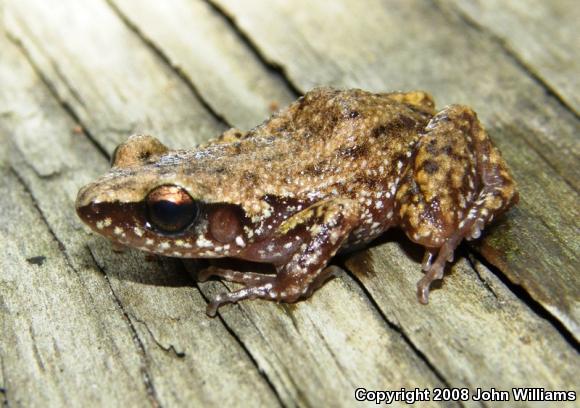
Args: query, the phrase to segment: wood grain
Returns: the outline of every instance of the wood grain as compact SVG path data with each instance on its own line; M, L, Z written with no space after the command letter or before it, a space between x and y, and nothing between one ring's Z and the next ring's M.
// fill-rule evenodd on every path
M288 105L296 96L284 84L277 75L271 72L256 59L251 48L245 45L230 28L225 20L217 15L207 3L201 1L171 0L162 2L126 0L110 0L125 20L157 50L164 53L170 64L186 76L189 82L193 84L211 109L233 126L245 129L249 129L264 121L276 108Z
M571 58L562 45L569 37L571 22L556 32L550 19L537 26L538 45L522 37L530 34L530 22L514 2L502 9L454 0L435 2L272 2L196 1L65 0L57 2L22 0L3 4L0 38L0 237L0 403L9 406L216 406L353 406L355 388L394 390L402 388L534 386L577 391L580 284L578 280L578 122L572 70L557 70L547 64L551 54L560 65ZM415 302L415 283L420 277L420 252L398 233L390 233L371 248L336 260L347 269L306 301L291 306L257 301L224 307L215 320L203 314L208 299L235 286L214 281L198 284L193 278L198 264L165 259L146 261L140 252L115 253L106 241L90 233L73 214L77 188L106 171L112 149L134 131L152 133L170 146L186 148L220 133L229 126L250 128L312 86L321 84L381 90L423 88L433 92L440 106L457 101L474 106L511 165L520 184L522 202L474 247L464 246L440 288L433 291L429 307ZM550 17L562 14L566 1L541 6ZM491 24L497 19L511 23L512 29ZM471 401L446 406L489 406ZM434 401L421 406L441 406Z
M534 76L544 84L578 115L580 111L580 98L577 91L580 85L578 74L580 70L580 41L576 24L580 19L580 10L574 0L561 0L549 3L537 0L523 2L515 1L476 1L450 0L465 16L470 22L497 37L511 54Z

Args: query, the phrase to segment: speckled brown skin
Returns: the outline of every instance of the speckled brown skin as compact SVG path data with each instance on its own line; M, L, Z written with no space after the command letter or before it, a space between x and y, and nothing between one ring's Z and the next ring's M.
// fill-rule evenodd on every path
M412 240L426 247L425 276L418 284L418 299L426 304L430 282L442 278L445 264L463 238L477 238L486 224L517 201L515 185L499 152L492 144L473 110L453 104L436 114L431 96L423 92L375 94L359 90L339 90L320 88L312 91L249 132L232 129L214 140L193 150L170 150L151 136L133 136L117 149L111 171L102 178L80 190L77 200L77 213L93 229L117 243L136 247L145 251L174 257L232 257L275 264L277 275L264 275L211 268L201 275L202 280L212 275L246 285L244 289L218 296L208 307L208 313L213 316L221 304L251 298L259 298L290 302L309 296L333 272L326 264L339 249L368 242L392 226L400 226ZM178 186L196 201L199 213L191 224L177 232L163 233L148 218L145 202L149 193L167 185Z

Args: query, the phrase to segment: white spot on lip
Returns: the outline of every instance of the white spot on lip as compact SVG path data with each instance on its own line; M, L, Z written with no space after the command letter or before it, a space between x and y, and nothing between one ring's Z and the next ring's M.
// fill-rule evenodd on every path
M140 237L142 237L144 232L143 231L143 230L137 227L134 227L133 232L134 230L135 235L136 235Z
M145 244L149 246L154 245L155 241L153 239L149 238L147 238Z
M237 245L241 247L245 247L245 243L242 237L240 236L236 236L235 241Z
M116 226L113 231L115 235L119 235L123 234L123 229L120 227Z
M196 246L201 248L206 247L212 247L213 245L211 242L202 235L198 237L198 238L196 241Z
M164 250L168 249L172 246L171 245L168 241L162 241L158 246L159 249Z

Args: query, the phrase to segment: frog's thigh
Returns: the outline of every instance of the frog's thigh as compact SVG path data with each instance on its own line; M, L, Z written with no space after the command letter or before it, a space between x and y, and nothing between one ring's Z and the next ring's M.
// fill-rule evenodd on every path
M463 106L453 105L434 116L425 129L425 133L417 146L413 163L407 170L397 194L398 211L405 231L409 238L429 248L424 267L427 273L418 286L418 296L423 303L427 302L429 286L432 281L443 277L443 271L446 261L452 259L454 250L464 237L478 237L485 224L491 221L494 215L510 206L515 196L515 189L504 162L471 109Z
M263 282L246 282L246 288L234 292L221 294L208 306L208 314L214 315L218 308L225 303L233 303L246 299L254 299L259 298L287 302L293 302L302 297L307 296L324 282L334 270L330 268L325 268L330 258L335 254L357 222L359 207L355 201L337 199L322 202L312 206L293 216L281 225L278 233L283 234L295 233L301 234L304 243L296 252L288 263L278 268L277 273L273 281Z

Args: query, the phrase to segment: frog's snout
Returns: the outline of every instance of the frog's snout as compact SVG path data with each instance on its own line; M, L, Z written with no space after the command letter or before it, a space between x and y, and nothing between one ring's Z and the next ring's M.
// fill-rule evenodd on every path
M75 207L78 213L79 209L83 207L84 207L90 203L90 193L89 195L91 185L93 184L89 184L84 186L78 191L77 196L75 203Z
M95 201L95 197L93 188L95 183L91 183L82 187L79 191L76 198L75 207L77 214L82 221L91 226L93 226L95 217L100 213L98 202Z

